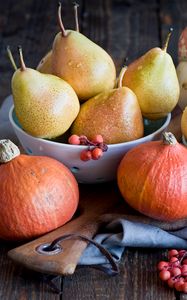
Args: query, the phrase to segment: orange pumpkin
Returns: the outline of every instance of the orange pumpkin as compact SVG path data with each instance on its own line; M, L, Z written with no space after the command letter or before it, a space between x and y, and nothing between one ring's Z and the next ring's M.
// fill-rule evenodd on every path
M30 239L36 237L52 230L62 225L71 219L77 208L79 196L78 184L73 175L63 164L54 159L48 157L40 156L19 155L18 149L14 144L10 144L8 140L0 141L0 170L0 238L8 240L19 240ZM16 157L12 159L11 154L14 153Z
M174 136L170 133L163 133L163 141L154 141L142 144L130 150L123 158L118 168L117 177L118 185L122 195L129 205L138 211L150 217L160 220L169 221L176 220L187 217L187 149L182 145L178 143Z

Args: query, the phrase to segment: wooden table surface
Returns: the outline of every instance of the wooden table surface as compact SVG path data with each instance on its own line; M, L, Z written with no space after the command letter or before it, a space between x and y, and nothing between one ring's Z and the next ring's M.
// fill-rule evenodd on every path
M75 300L84 299L89 300L93 299L102 300L109 299L114 300L146 300L187 299L187 295L176 293L164 285L158 278L156 267L157 262L166 257L166 250L148 249L126 249L123 258L120 263L120 275L111 278L96 270L89 268L79 268L72 277L56 278L56 283L63 293L59 295L54 293L39 274L30 272L15 264L7 258L7 251L15 245L0 242L0 300L27 300L70 299ZM172 25L174 29L168 50L177 65L177 44L180 33L187 23L187 0L146 0L142 1L132 0L96 0L92 1L80 0L79 5L80 27L82 32L109 52L115 61L118 71L126 56L130 62L151 48L163 45L169 28ZM35 67L43 55L50 49L54 36L59 30L57 23L57 1L45 0L7 0L0 2L0 104L10 92L10 82L12 74L12 69L6 55L6 45L10 45L18 63L17 45L22 45L27 66ZM72 1L63 0L63 20L66 28L74 28Z

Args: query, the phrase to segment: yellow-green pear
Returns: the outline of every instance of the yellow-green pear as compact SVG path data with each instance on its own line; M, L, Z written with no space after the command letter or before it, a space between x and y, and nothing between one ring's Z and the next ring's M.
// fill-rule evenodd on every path
M42 58L37 67L37 69L39 72L47 74L51 74L52 72L51 66L51 62L52 50L50 51Z
M136 96L133 91L126 87L121 87L121 80L119 80L118 88L112 89L99 94L82 104L78 115L71 128L72 134L82 135L86 135L88 139L92 140L97 134L102 135L105 143L109 144L113 144L125 142L137 139L143 136L144 131L143 120L139 104Z
M62 78L72 86L80 100L86 100L106 90L112 89L115 85L116 71L113 60L107 52L78 31L70 30L65 30L61 18L61 6L59 6L59 12L58 14L61 31L56 36L53 43L52 52L52 72L53 74Z
M21 48L19 48L19 51L21 63L21 68L16 70L12 78L12 91L16 115L23 129L30 134L37 137L51 139L61 135L68 130L75 118L77 117L80 107L79 101L76 94L71 86L63 80L53 75L43 74L33 69L26 67L24 63Z
M176 105L178 101L179 97L179 84L177 76L175 67L172 59L170 55L166 52L169 39L171 32L171 30L167 38L166 43L163 49L157 47L150 50L141 57L136 60L129 65L127 70L123 78L123 85L128 87L133 90L136 95L140 105L143 116L149 119L157 119L162 118L172 111Z
M180 90L180 94L178 104L183 111L187 105L187 60L184 60L179 62L176 69L179 82Z

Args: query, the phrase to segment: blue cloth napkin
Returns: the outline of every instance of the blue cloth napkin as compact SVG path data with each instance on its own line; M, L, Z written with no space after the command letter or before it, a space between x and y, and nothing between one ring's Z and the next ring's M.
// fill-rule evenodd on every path
M162 248L172 248L187 249L187 223L183 226L179 226L179 229L170 231L161 229L159 226L155 226L148 224L145 222L138 222L120 218L115 220L108 223L105 228L104 232L100 233L95 236L94 240L99 243L107 249L112 255L115 260L118 261L120 260L123 253L125 247ZM8 115L10 108L13 104L12 97L10 96L5 99L0 109L0 139L4 139L8 138L15 142L19 142L18 141L10 124ZM90 244L85 250L83 254L80 259L79 264L83 265L100 264L104 264L108 262L107 260L101 253L94 245Z
M131 221L123 219L118 219L108 223L106 227L106 232L108 233L97 234L94 240L96 241L106 248L112 255L115 260L119 261L126 247L161 248L170 248L187 249L187 227L177 230L173 231L169 231L163 230L156 226L151 225L138 222ZM100 252L97 248L90 244L86 249L80 259L79 264L85 265L96 264L103 264L108 262L106 258L102 256Z

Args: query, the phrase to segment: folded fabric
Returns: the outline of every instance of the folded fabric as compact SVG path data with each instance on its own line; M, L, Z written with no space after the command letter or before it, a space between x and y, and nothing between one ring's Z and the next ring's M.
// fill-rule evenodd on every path
M170 248L187 249L187 227L174 231L166 231L158 227L147 224L131 221L123 219L118 219L109 223L105 228L108 233L97 234L94 240L98 242L108 250L116 261L120 260L123 253L125 247L162 248ZM84 252L80 259L79 264L85 265L96 264L100 264L107 263L107 259L101 255L100 251L95 247L93 245L89 245Z
M125 247L170 248L176 248L187 249L187 221L183 220L169 224L153 220L147 217L141 216L130 216L127 215L119 218L116 215L116 219L108 222L104 229L93 238L108 250L116 261L119 261L124 251ZM12 97L7 97L0 109L0 139L10 138L13 141L18 141L9 122L8 113L12 104ZM104 264L108 262L107 260L94 245L90 244L83 253L80 259L79 264L83 265Z

